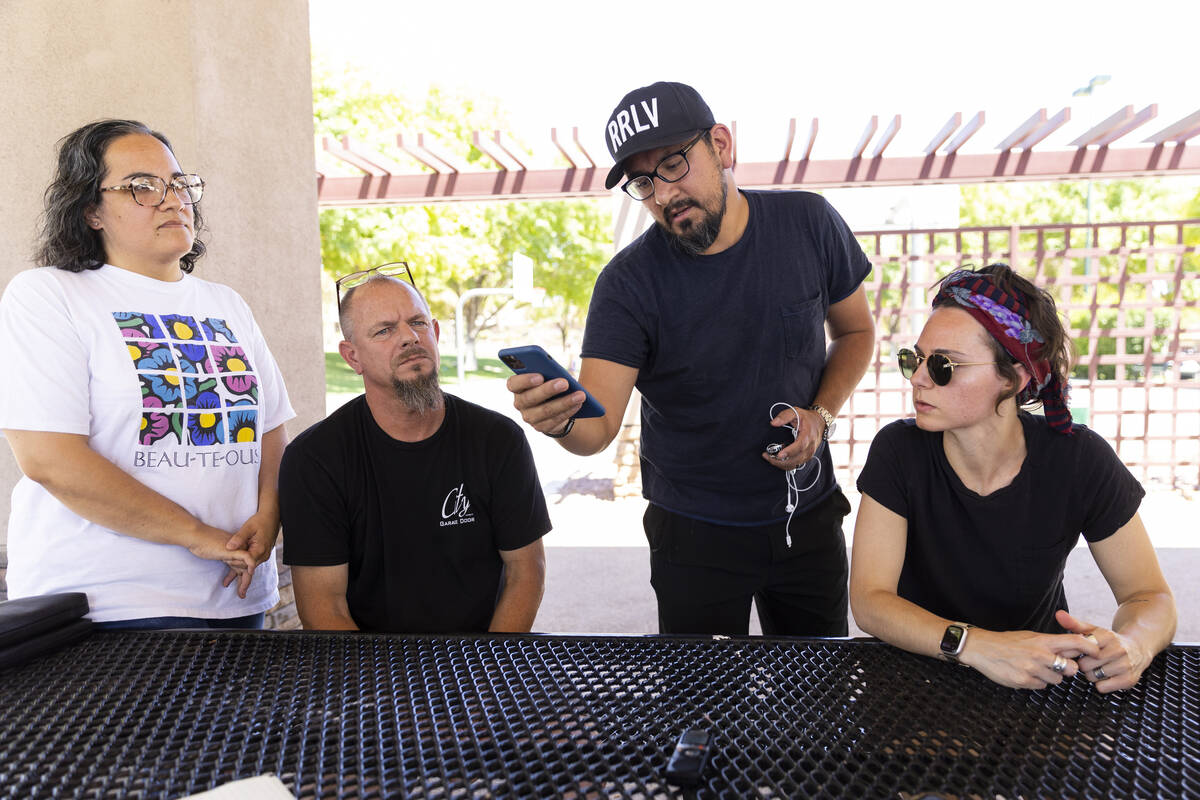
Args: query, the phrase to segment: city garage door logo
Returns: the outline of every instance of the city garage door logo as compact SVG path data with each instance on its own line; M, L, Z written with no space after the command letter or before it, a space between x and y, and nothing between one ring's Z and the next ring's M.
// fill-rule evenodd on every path
M442 521L438 524L442 527L473 523L475 519L470 502L464 490L466 484L462 484L450 490L444 499L441 511Z

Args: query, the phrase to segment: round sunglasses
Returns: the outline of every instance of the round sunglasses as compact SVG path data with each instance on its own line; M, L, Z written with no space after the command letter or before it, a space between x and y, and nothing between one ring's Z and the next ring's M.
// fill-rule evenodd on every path
M905 379L911 379L923 361L927 362L927 370L932 381L939 386L946 386L951 381L955 367L990 364L996 364L1001 362L955 362L943 354L939 353L934 353L928 356L923 356L908 348L902 348L897 353L897 363L900 371Z

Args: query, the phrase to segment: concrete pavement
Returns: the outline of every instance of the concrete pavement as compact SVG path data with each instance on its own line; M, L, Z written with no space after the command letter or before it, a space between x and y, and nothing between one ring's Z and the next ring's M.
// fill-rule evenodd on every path
M559 633L603 633L642 634L658 632L654 593L649 584L649 554L641 529L642 500L590 501L568 497L558 508L551 500L551 512L556 528L546 539L548 571L546 593L534 627L537 631ZM1194 576L1200 573L1200 547L1169 546L1156 548L1162 569L1175 594L1179 615L1176 642L1200 643L1200 585ZM1070 554L1065 574L1066 595L1073 615L1105 626L1111 621L1116 605L1111 592L1086 546L1079 546ZM1162 539L1176 539L1182 525L1195 526L1196 503L1173 493L1162 492L1149 494L1141 512L1149 530L1166 525L1172 528ZM761 633L756 617L751 616L751 633ZM847 539L851 538L853 519L847 518ZM850 619L850 635L862 635ZM613 544L596 544L605 537L611 537ZM572 544L572 538L590 543Z

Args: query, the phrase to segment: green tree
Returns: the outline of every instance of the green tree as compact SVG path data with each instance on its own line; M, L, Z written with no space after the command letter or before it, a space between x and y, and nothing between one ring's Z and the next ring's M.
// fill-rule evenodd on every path
M1171 220L1200 217L1200 195L1189 199L1190 191L1185 183L1160 179L1127 179L1102 181L1072 181L967 185L961 188L960 223L963 227L1013 225L1026 226L1092 222L1105 223L1126 221ZM1083 333L1074 342L1081 356L1088 353L1093 325L1097 333L1093 356L1117 354L1119 339L1111 333L1117 328L1143 328L1147 320L1144 310L1120 311L1121 300L1142 302L1150 299L1168 306L1173 300L1173 263L1121 252L1148 245L1151 227L1143 225L1125 229L1102 229L1100 240L1091 244L1108 252L1095 257L1047 258L1043 266L1046 276L1096 274L1117 277L1122 270L1141 275L1150 270L1163 273L1163 281L1128 283L1122 288L1116 279L1094 285L1075 285L1070 291L1071 301L1088 307L1091 292L1095 290L1098 312L1077 309L1069 313L1071 327ZM1170 311L1154 310L1150 336L1124 336L1123 355L1163 352L1170 344L1164 332L1172 328ZM1062 230L1045 232L1040 244L1048 250L1085 247L1089 244L1090 230L1074 230L1068 243ZM1141 365L1098 365L1095 370L1099 379L1143 378ZM1021 231L1020 250L1031 253L1039 244L1036 231ZM1171 244L1177 235L1173 225L1155 229L1155 244ZM989 239L993 253L1009 250L1008 234L1002 231ZM977 251L983 234L963 234L965 246ZM1194 300L1198 289L1186 281L1181 288L1185 300ZM1184 244L1200 235L1196 226L1185 229ZM1075 377L1088 377L1088 366L1082 363L1075 368ZM1183 311L1185 326L1194 324L1189 308ZM1192 255L1186 257L1186 268L1195 269Z
M581 331L597 274L612 252L610 215L598 213L580 213L579 203L540 202L524 204L506 204L510 216L502 231L501 246L506 253L521 252L534 260L534 285L545 290L545 300L535 312L536 318L552 321L559 333L561 349L565 352L573 351L572 334Z
M512 254L520 252L535 260L535 284L546 289L546 308L534 313L555 320L565 347L571 331L580 326L596 276L612 251L610 212L604 201L571 201L462 203L321 210L320 217L323 267L335 276L389 261L406 260L436 316L443 320L453 319L458 299L470 289L509 287L512 283ZM418 103L377 88L356 71L336 74L314 57L314 116L317 135L336 137L350 135L361 144L415 170L422 168L392 147L397 130L436 131L440 142L470 163L486 168L492 165L487 156L469 143L472 131L507 127L496 100L464 98L435 89ZM494 326L499 312L514 301L507 296L472 297L464 305L464 334L468 367L474 364L475 343L480 333Z
M1184 208L1184 218L1189 219L1200 219L1200 189ZM1185 229L1184 243L1193 247L1200 245L1200 225L1195 225ZM1200 257L1193 253L1185 256L1185 262L1190 269L1195 269L1200 262Z
M1084 179L1052 182L1013 182L963 185L960 190L960 226L1030 225L1064 223L1085 223L1089 221L1089 182ZM1158 179L1124 179L1091 182L1091 221L1096 223L1163 218L1171 218L1181 210L1182 197L1165 182Z

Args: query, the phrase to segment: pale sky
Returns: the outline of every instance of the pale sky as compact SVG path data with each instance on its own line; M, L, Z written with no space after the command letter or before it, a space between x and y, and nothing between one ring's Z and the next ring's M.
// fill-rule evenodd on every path
M741 160L771 160L781 155L788 118L821 118L814 158L846 157L873 113L880 116L880 131L896 113L902 116L902 130L888 151L893 155L917 155L955 110L965 119L984 109L988 122L966 150L988 151L1041 106L1051 114L1070 104L1074 120L1042 147L1061 146L1124 105L1159 104L1159 114L1125 142L1130 145L1200 108L1195 54L1200 47L1200 3L1189 0L1055 2L814 2L759 0L717 3L701 0L680 4L648 0L593 2L565 0L402 2L395 0L310 0L313 50L336 63L361 65L380 85L417 97L431 84L499 97L522 138L548 137L548 128L580 126L599 147L604 122L625 91L659 80L679 80L697 87L721 122L738 121ZM1072 97L1072 91L1102 73L1113 77L1089 98Z

